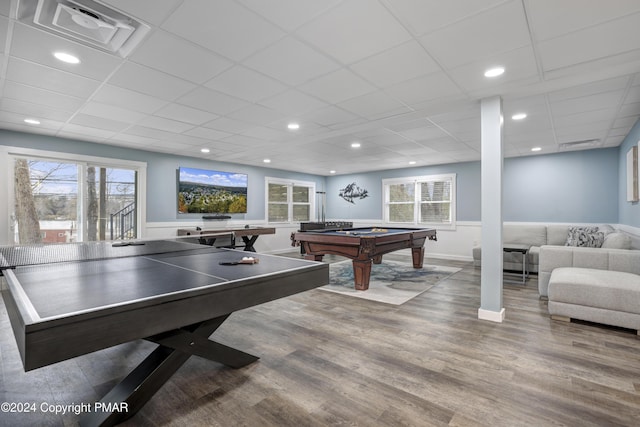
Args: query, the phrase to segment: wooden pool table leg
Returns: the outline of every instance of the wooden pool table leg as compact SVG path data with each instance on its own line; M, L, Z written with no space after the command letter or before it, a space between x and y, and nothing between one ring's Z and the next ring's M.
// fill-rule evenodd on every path
M412 248L412 255L413 267L416 268L422 268L423 266L424 252L424 247L422 246L417 248L415 247Z
M364 260L360 260L354 259L352 262L353 266L355 283L355 290L367 290L369 286L372 264L372 259Z

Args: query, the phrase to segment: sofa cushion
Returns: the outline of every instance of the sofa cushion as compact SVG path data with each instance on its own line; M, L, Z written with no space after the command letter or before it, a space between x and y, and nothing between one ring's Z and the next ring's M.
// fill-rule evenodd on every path
M565 246L588 247L593 247L597 248L602 246L604 239L604 233L598 231L598 227L569 227L565 244Z
M602 246L603 248L624 249L631 249L631 242L632 244L631 238L627 235L621 232L612 232L605 236Z
M503 243L527 244L533 246L541 246L546 244L547 236L547 227L544 225L525 225L505 224L503 227Z
M568 234L569 225L562 225L552 224L547 226L547 245L551 245L564 246L566 242Z
M564 267L553 270L549 283L549 300L577 305L600 308L631 313L640 313L640 275L624 272L584 268Z

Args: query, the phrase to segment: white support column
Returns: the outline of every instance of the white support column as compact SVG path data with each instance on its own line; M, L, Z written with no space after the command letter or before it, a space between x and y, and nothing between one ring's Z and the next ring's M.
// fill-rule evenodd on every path
M503 287L502 215L503 142L502 137L503 120L502 113L502 100L499 96L481 100L481 191L482 195L481 206L481 245L482 249L481 266L481 306L478 311L478 319L502 322L505 316L502 293Z

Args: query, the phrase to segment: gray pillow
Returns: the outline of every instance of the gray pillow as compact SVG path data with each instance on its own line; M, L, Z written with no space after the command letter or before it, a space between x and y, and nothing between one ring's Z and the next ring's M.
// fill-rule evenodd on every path
M587 247L601 247L604 241L604 233L598 231L597 225L592 227L569 227L568 232L567 239L564 246Z
M627 235L621 232L613 232L606 236L602 245L603 248L624 249L631 249L631 238Z

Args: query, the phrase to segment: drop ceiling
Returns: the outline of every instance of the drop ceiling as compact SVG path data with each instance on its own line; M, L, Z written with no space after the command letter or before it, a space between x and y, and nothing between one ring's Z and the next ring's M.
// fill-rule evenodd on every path
M618 147L640 116L640 2L635 0L586 1L582 0L486 0L464 1L416 0L136 0L91 0L86 7L104 6L143 25L145 31L139 43L126 52L111 52L44 29L21 15L26 0L0 2L0 128L116 146L244 164L268 167L324 175L410 167L480 160L480 99L500 95L504 102L504 152L506 157L529 156L572 150ZM56 50L72 54L81 60L80 64L64 64L53 57ZM505 74L488 79L482 73L493 66L504 66ZM527 113L525 120L513 121L512 114ZM286 127L293 121L301 126L293 132ZM39 120L39 126L24 123L27 118Z

